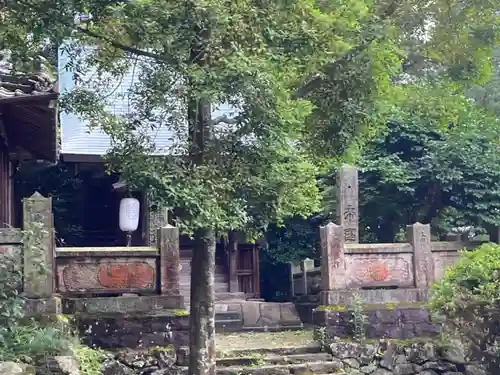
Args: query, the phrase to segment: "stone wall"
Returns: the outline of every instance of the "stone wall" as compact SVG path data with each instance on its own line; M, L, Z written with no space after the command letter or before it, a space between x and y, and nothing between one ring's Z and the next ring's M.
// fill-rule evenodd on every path
M108 348L148 348L157 346L162 347L171 345L178 346L188 345L189 336L188 332L189 318L187 314L182 315L181 312L164 310L161 314L136 314L132 315L120 314L79 314L74 317L76 325L86 345L93 347Z
M409 339L427 337L434 337L439 334L441 330L441 326L439 322L433 320L430 313L426 308L419 305L398 306L382 305L370 305L365 308L364 314L366 318L366 325L365 327L366 337L372 339L386 338L397 339ZM353 328L351 322L353 315L352 311L347 310L340 306L319 306L313 313L314 324L318 327L324 328L326 336L331 338L335 337L344 338L352 337Z
M216 305L216 328L220 331L257 330L261 329L284 328L300 328L302 323L294 303L277 303L253 301L228 301L226 302L218 302ZM224 318L225 316L228 324L224 325Z
M430 342L424 343L397 343L390 341L381 341L377 343L367 343L363 344L351 342L336 342L329 345L327 349L333 356L333 360L342 363L346 374L353 375L371 374L376 375L457 375L463 374L472 375L484 375L488 373L478 365L467 361L463 353L458 348L441 346Z

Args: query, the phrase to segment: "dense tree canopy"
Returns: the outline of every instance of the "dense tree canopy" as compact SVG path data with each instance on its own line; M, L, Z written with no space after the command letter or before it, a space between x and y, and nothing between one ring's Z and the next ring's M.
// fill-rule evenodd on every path
M440 0L424 3L419 0L344 0L330 1L310 0L282 1L187 0L183 2L168 0L103 1L99 0L6 0L0 4L0 49L11 50L14 67L26 68L18 62L37 61L41 46L71 39L65 48L71 57L70 67L77 78L93 90L76 90L62 100L63 109L75 112L110 135L113 147L108 156L111 169L121 173L131 187L146 190L155 203L180 208L175 219L183 231L194 235L196 247L192 260L191 373L213 373L215 365L213 345L213 273L215 233L236 229L260 231L270 223L291 215L306 215L319 209L319 197L316 179L319 168L363 142L366 137L385 124L388 116L399 103L401 82L432 75L452 82L457 90L488 75L490 63L488 56L498 35L498 17L494 2L482 0ZM131 70L137 78L127 94L131 110L125 116L116 116L107 109L111 85ZM154 140L147 136L147 129L167 126L172 132L171 158L151 157L155 147ZM450 109L435 96L428 100L441 123L455 121L442 114L458 109L456 104ZM231 118L211 118L211 107L222 103L231 104L236 109Z
M478 228L500 225L500 178L499 141L500 131L495 117L465 100L452 98L460 107L456 107L456 116L450 116L449 126L444 129L436 124L431 114L422 115L417 97L426 98L425 90L417 92L404 116L395 117L389 122L386 130L366 145L360 161L363 172L361 176L361 217L363 227L369 227L379 241L393 242L397 233L404 230L406 225L418 221L432 224L437 233L445 233L458 226L472 225Z

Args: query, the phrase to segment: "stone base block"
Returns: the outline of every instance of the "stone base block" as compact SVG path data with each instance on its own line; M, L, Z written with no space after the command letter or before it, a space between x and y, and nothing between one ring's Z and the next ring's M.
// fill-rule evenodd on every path
M394 303L405 302L418 302L427 300L429 291L424 289L394 289L362 290L357 290L321 291L320 294L320 305L348 305L351 303L352 299L355 294L359 296L363 303L372 304Z
M382 305L368 305L363 313L366 317L365 333L367 338L372 339L390 338L391 339L408 339L429 337L433 337L439 334L441 330L441 324L433 320L429 312L425 307L419 306L399 306L389 307ZM320 306L314 312L314 322L316 327L324 327L328 336L333 337L348 338L353 336L354 330L351 323L352 319L352 312L339 306Z
M45 315L62 314L62 306L61 299L56 296L50 298L36 299L27 298L25 302L25 311L27 316L34 315Z
M156 311L162 311L166 309L184 309L184 298L180 295L175 296L157 295L151 296L132 296L110 297L78 298L65 298L63 301L63 311L65 314L86 313L90 314L107 313L153 313Z
M85 343L90 346L95 346L107 349L114 348L147 348L156 346L165 347L173 344L175 347L188 345L189 333L188 335L189 320L189 316L177 316L164 310L163 314L143 314L143 313L132 315L113 313L101 314L79 314L74 316L75 323Z

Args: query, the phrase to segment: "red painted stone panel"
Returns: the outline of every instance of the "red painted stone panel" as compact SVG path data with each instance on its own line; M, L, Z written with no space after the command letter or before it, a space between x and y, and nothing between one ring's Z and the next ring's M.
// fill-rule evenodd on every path
M395 285L393 286L407 287L412 285L413 281L413 276L411 258L411 254L400 254L391 256L381 255L351 255L347 257L346 266L347 264L347 283L349 287Z
M143 289L147 289L154 283L155 271L148 263L129 263L127 264L108 264L100 266L97 277L101 285L106 288L121 289L134 288Z
M70 258L63 261L58 261L57 267L58 287L58 291L62 293L79 294L94 294L114 292L132 292L140 290L149 290L154 291L156 288L156 259L119 258L102 260L89 258L80 259Z

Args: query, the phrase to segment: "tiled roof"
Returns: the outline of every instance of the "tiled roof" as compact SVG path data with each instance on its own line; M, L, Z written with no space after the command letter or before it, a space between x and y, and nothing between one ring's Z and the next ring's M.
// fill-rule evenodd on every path
M87 123L78 118L75 114L66 113L62 112L60 116L61 133L62 137L61 142L61 153L63 157L71 155L74 159L80 156L101 156L106 154L110 147L110 140L109 136L99 129L94 129L90 130ZM112 103L108 108L109 111L117 115L126 115L131 109L126 94L134 83L134 78L138 75L131 72L123 77L113 87L114 93ZM154 140L158 155L168 155L174 134L168 126L163 126L149 131L147 135ZM59 54L59 90L61 93L71 90L76 86L73 80L72 72L65 70L68 60L68 56L60 51ZM214 117L232 113L232 107L223 105L213 111Z
M50 94L56 94L57 82L46 73L28 74L13 74L10 64L6 57L0 57L0 100L16 97L27 96ZM0 55L5 56L5 54L0 54Z

